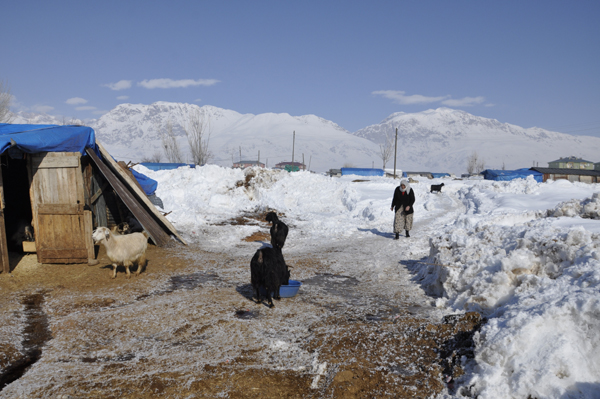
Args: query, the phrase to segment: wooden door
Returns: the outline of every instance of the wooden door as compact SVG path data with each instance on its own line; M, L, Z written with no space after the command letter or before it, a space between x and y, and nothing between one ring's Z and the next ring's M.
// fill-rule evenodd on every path
M39 263L87 263L93 256L93 245L91 235L91 213L83 210L85 202L80 153L58 152L33 154L30 158L30 193L36 242L36 249Z

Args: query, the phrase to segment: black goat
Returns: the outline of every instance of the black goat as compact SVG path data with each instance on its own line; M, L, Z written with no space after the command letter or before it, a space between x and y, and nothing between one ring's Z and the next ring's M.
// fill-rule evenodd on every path
M289 281L290 273L283 257L281 249L266 247L256 251L251 261L251 283L256 297L257 303L261 303L261 298L260 289L263 288L266 292L266 297L270 308L274 306L271 295L273 293L274 298L280 300L280 289L281 285L288 285Z
M277 248L282 249L285 243L288 233L288 226L283 222L279 220L275 212L269 212L266 216L266 221L272 223L270 230L271 240L271 244L273 248Z
M444 186L444 183L442 183L438 185L431 185L431 188L430 193L436 192L440 192L441 194L442 186Z

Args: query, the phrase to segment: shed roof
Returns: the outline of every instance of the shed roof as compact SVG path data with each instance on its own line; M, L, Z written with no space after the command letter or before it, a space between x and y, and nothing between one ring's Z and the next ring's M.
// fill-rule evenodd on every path
M550 163L565 162L577 162L581 163L582 162L591 163L591 161L585 160L584 159L573 156L571 156L569 157L561 158L557 160L548 162Z
M596 176L600 176L600 171L596 170L581 169L561 168L548 168L534 167L529 169L532 170L537 171L544 174L556 174L573 175Z
M233 163L236 164L254 164L256 165L263 164L265 163L254 160L243 160Z
M26 153L53 152L78 152L85 155L85 148L91 148L96 149L95 134L93 129L85 126L71 125L66 126L56 125L7 124L3 122L0 126L0 154L13 146Z

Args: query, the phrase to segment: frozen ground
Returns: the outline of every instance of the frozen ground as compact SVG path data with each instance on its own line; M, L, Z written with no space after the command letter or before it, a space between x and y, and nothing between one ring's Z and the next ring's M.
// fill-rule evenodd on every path
M11 277L0 275L0 294L11 299L2 304L0 365L5 369L36 343L27 340L27 324L40 311L48 322L39 324L44 340L40 357L26 373L0 391L0 397L223 397L333 397L369 397L590 398L600 392L600 292L598 197L599 186L562 181L539 184L531 180L500 182L424 178L412 185L416 195L415 225L410 238L392 239L390 201L398 180L352 177L332 178L302 172L292 174L260 170L234 170L207 165L203 168L153 172L138 166L138 170L159 181L158 193L171 220L191 246L165 250L153 249L147 270L136 280L108 279L108 268L70 269L68 278L55 275L42 279L40 265L18 266ZM255 250L268 243L267 226L260 218L271 208L291 227L284 253L293 278L304 282L298 296L278 302L273 310L250 301L249 262ZM461 332L472 334L472 348L456 345ZM429 184L446 183L441 194L429 193ZM480 313L488 321L479 326L471 312ZM446 357L456 363L444 366Z

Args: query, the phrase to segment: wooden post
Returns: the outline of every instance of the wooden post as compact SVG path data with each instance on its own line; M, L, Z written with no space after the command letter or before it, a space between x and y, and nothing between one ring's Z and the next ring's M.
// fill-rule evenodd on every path
M10 267L8 253L7 241L7 237L5 229L4 212L5 204L4 195L4 191L2 177L2 170L0 165L0 270L4 273L10 273Z

